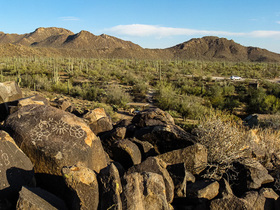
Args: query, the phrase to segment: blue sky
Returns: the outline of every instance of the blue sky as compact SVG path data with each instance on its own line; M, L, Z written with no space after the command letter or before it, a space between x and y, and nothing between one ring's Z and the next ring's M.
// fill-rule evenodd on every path
M68 29L76 33L82 30L86 30L96 35L104 33L126 40L131 41L145 48L163 48L170 47L193 38L197 38L210 35L228 38L246 46L254 46L264 48L274 52L280 53L280 0L143 0L139 1L117 0L70 0L66 1L58 0L4 0L0 0L1 13L0 14L0 31L7 33L16 33L20 34L32 32L39 27L60 27Z

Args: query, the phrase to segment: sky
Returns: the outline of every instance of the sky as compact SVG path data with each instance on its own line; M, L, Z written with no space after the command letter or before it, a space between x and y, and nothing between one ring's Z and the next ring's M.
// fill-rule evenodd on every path
M143 0L139 1L133 0L66 0L0 0L0 31L7 33L14 33L21 34L33 32L36 28L43 27L58 27L65 28L77 34L80 30L86 30L96 35L106 34L136 43L145 48L167 48L189 40L193 38L200 38L204 36L216 36L234 40L236 42L245 46L251 46L263 48L280 54L280 0Z

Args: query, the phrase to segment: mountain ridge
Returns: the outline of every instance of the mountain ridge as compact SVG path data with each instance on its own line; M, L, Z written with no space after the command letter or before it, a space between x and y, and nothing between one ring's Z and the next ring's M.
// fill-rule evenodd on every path
M129 58L144 59L184 59L207 60L217 61L221 60L232 61L274 62L280 62L280 54L268 51L268 50L255 47L246 47L231 40L214 36L207 36L200 38L194 38L187 41L165 49L150 49L144 48L130 41L126 41L106 34L95 35L88 31L83 30L78 33L74 33L71 31L63 28L51 27L46 28L41 27L30 33L20 34L11 34L0 32L0 56L14 55L15 56L23 56L32 54L33 51L35 55L50 56L60 56L83 57ZM15 49L20 49L19 53Z

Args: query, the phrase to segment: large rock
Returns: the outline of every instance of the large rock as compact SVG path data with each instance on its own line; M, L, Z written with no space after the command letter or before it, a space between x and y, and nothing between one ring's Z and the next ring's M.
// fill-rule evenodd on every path
M82 164L87 167L98 172L103 168L107 166L107 157L104 151L99 138L93 133L83 120L70 113L49 106L39 105L29 105L23 107L18 111L10 115L5 122L5 128L14 138L17 143L34 164L35 172L56 175L61 175L61 170L63 166L68 166Z
M175 125L174 120L170 114L161 110L162 109L156 108L151 108L140 112L133 118L132 123L139 127L146 127L159 125L163 125L170 124Z
M260 188L262 184L265 184L270 183L274 181L274 178L270 175L268 173L267 169L255 159L248 158L241 161L240 162L245 168L245 169L247 173L247 188L250 189L256 189Z
M276 209L275 206L275 202L278 198L279 197L272 189L266 188L264 188L258 192L256 191L252 191L246 192L246 193L243 198L246 201L256 210L261 210L265 209L267 210L271 209L272 210Z
M102 209L110 209L121 210L122 208L121 194L122 192L122 185L118 168L117 167L114 163L112 163L107 167L103 169L102 169L98 175L100 192L100 203L99 208Z
M175 189L174 192L175 197L186 197L186 192L187 182L195 182L195 177L187 170L186 169L185 164L181 163L181 164L168 165L167 168L167 169L173 181Z
M168 210L172 208L168 201L166 197L166 191L164 181L162 176L158 174L149 172L144 172L140 173L133 173L125 175L123 179L123 191L122 195L123 199L123 209L132 210Z
M187 197L191 199L205 199L210 200L216 197L219 193L219 183L216 181L201 180L187 186Z
M33 170L33 165L29 158L28 158L16 144L13 139L9 135L9 134L4 131L0 131L0 198L9 197L16 195L20 190L23 185L29 186L28 185L32 186L33 184L34 173Z
M88 168L81 166L73 166L71 167L65 167L62 169L62 173L69 188L75 191L75 196L73 199L73 201L71 209L91 209L93 210L98 209L99 201L99 190L97 178L95 172Z
M8 116L10 114L15 112L21 108L21 107L33 104L44 105L49 105L49 103L47 99L39 95L35 95L28 97L19 99L14 101L11 101L0 104L0 121L1 121L5 120Z
M147 141L141 141L135 138L132 138L131 141L137 145L140 151L142 156L142 160L144 160L151 156L155 156L159 154L155 151L155 150L153 145Z
M182 148L192 145L195 143L195 138L192 134L188 133L184 130L178 126L170 124L166 125L162 125L146 127L141 128L137 130L136 129L135 136L136 138L143 141L147 141L151 143L160 153L163 153Z
M127 139L126 139L116 142L112 147L112 151L113 159L118 162L121 163L124 168L127 169L132 166L141 163L141 159L142 159L140 150L139 149L134 143Z
M42 189L38 188L30 188L22 187L22 188L19 194L19 200L18 198L16 209L21 210L28 210L32 209L43 210L47 209L50 210L55 210L57 209L66 210L67 208L64 202L64 201L52 194Z
M254 209L246 200L238 198L239 197L233 196L228 196L218 199L212 200L210 206L210 210L247 210L254 210Z
M22 98L22 93L18 85L14 81L10 81L8 82L0 83L0 103L2 103L16 100Z
M93 132L97 135L100 133L114 129L113 128L113 127L111 119L106 113L104 109L105 108L97 108L95 109L90 111L83 116L83 118L89 125Z
M166 197L168 202L171 203L174 197L174 184L166 168L167 166L165 162L157 158L153 157L150 157L148 158L140 164L132 167L127 171L127 175L128 174L136 172L141 173L145 172L149 172L156 173L162 176L164 180L166 193Z
M157 156L160 159L171 165L184 163L187 170L194 174L198 174L206 168L207 164L207 151L206 147L198 143L197 143L193 145L185 148L171 151Z

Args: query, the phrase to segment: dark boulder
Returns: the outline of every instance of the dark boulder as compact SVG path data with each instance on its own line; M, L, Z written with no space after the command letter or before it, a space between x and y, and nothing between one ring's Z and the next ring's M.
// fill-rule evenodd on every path
M158 154L155 149L153 145L147 141L141 141L135 138L132 138L131 141L137 145L141 153L142 157L142 161L146 159L151 156L155 156L158 155Z
M87 167L98 172L103 168L107 166L107 157L104 151L99 138L93 133L83 120L70 113L60 110L50 106L38 105L29 105L23 107L19 110L8 117L4 126L7 131L13 136L15 141L31 160L33 162L36 173L43 173L55 175L61 175L61 170L63 166L69 166L79 164L83 164Z
M164 125L168 124L175 125L174 120L171 115L166 112L165 112L158 108L151 108L140 112L133 118L132 123L138 127L146 127L160 125Z
M204 199L211 200L216 197L219 193L219 183L216 181L204 180L200 180L187 186L187 197L190 199Z
M114 163L111 163L110 165L103 169L102 169L98 175L99 184L100 192L100 203L99 208L102 209L110 209L121 210L122 208L121 194L122 192L122 185L119 171L117 167Z
M29 158L28 158L16 144L13 139L9 135L9 134L4 131L0 131L0 198L4 198L6 197L10 198L17 195L23 185L30 186L34 186L34 178L33 165Z
M156 173L148 172L144 172L140 173L134 172L136 173L126 174L123 179L123 191L122 195L123 201L123 209L136 210L143 210L141 209L150 210L169 210L173 209L166 197L166 193L165 184L162 176Z
M81 166L74 166L70 167L65 167L62 169L62 173L66 183L70 189L72 189L75 193L75 197L72 198L72 204L71 209L91 209L93 210L98 209L99 201L99 190L97 177L95 173L95 172L88 168Z
M66 210L67 208L64 202L64 201L52 194L40 188L30 188L22 187L22 188L19 194L19 200L18 198L16 209L21 210L40 209L45 210L43 209L54 210L58 209L62 210Z
M95 109L90 111L83 116L83 118L88 124L93 132L97 135L100 133L108 131L113 129L111 118L108 116L103 108L97 108Z
M188 133L178 126L174 125L160 125L156 126L146 127L136 130L135 135L136 138L143 141L147 141L151 143L160 153L163 153L182 148L192 145L195 143L195 138L192 134Z
M168 164L177 164L184 163L187 170L194 174L198 174L202 171L207 167L207 151L206 147L198 143L195 144L181 149L171 151L157 156L159 158L166 162Z
M166 196L168 202L171 203L174 197L174 184L166 168L167 166L165 162L155 157L150 157L148 158L140 164L134 166L128 169L127 174L133 173L136 172L141 173L145 172L149 172L156 173L162 176L165 184Z
M139 164L140 164L142 159L140 150L139 149L134 143L127 139L122 139L124 140L117 141L112 147L112 159L120 163L126 169L127 169L134 165Z

